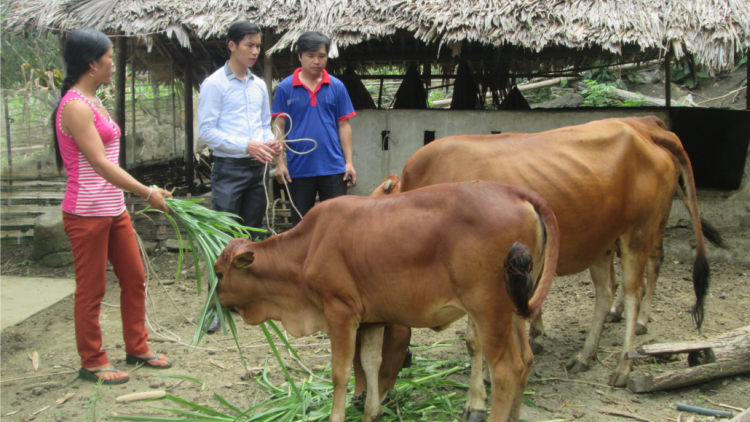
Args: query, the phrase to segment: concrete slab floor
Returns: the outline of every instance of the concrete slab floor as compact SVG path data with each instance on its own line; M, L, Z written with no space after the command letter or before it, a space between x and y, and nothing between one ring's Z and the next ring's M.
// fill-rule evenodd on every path
M66 279L31 277L1 276L0 281L0 329L14 325L26 319L44 309L55 304L64 298L74 293L76 284L74 279Z

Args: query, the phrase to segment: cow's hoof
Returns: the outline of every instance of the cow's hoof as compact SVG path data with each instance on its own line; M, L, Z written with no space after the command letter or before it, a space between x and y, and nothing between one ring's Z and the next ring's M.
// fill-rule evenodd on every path
M544 350L544 348L543 344L539 343L538 342L530 341L530 345L533 355L537 355L541 354Z
M637 324L635 328L635 334L640 336L645 334L648 332L648 328L646 326L639 324Z
M612 374L610 378L609 385L615 387L624 387L627 385L628 377L626 374L616 372Z
M610 312L610 314L609 312L604 320L608 323L614 323L622 321L622 316L618 314Z
M585 372L589 370L589 366L586 364L578 361L574 359L569 364L568 362L567 368L570 373L576 374L581 372Z
M462 416L463 420L470 422L481 422L485 420L487 414L487 410L475 410L465 409Z
M357 409L364 409L365 401L366 403L366 391L363 391L361 395L357 395L355 394L353 395L350 403Z

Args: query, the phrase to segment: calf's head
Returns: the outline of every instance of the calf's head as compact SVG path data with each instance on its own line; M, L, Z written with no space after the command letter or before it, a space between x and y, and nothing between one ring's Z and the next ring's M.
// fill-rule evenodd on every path
M243 309L249 305L254 295L255 285L250 267L252 264L255 256L254 252L255 244L247 239L234 239L225 247L214 266L214 270L218 280L217 291L221 306L225 308L235 308L244 316Z

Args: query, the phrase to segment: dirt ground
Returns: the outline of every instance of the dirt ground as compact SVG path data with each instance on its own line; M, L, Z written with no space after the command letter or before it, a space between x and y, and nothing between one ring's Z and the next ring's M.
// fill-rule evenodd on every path
M148 284L151 347L173 359L174 367L166 372L143 367L131 373L131 381L125 385L105 387L97 394L94 384L76 379L76 373L12 381L19 378L77 370L79 365L74 339L73 301L70 297L22 322L2 330L1 399L3 421L51 420L56 421L78 421L101 420L113 414L164 415L156 407L173 407L170 402L115 404L115 398L124 394L158 389L197 403L216 408L221 406L211 397L217 392L241 408L250 408L259 390L254 381L245 378L240 359L231 337L218 334L206 337L197 348L188 352L184 343L190 343L205 295L197 295L194 270L188 262L177 283L162 287L153 276ZM588 272L556 279L544 308L547 334L545 351L536 357L530 379L557 378L562 380L530 383L527 388L537 408L524 406L521 418L531 421L555 419L590 421L626 420L606 413L611 410L633 414L648 421L676 421L679 414L675 409L676 402L714 408L720 403L744 408L750 406L750 374L731 377L677 390L637 395L626 389L614 389L606 386L610 373L614 368L624 329L621 323L606 324L598 355L598 360L587 373L567 375L564 366L581 348L593 314L594 292ZM669 228L666 238L667 256L657 288L652 321L647 334L637 337L637 345L708 338L750 323L750 267L745 260L735 260L730 257L750 253L750 227L733 227L720 230L735 254L713 254L710 295L707 301L706 322L702 334L695 330L688 311L694 300L690 278L693 265L680 250L695 241L688 228ZM113 364L124 370L133 370L125 363L118 303L119 288L111 270L101 317L105 348ZM415 330L412 342L425 347L443 339L443 344L423 353L434 358L468 360L463 341L466 320L461 320L440 334L425 329ZM259 328L245 325L236 317L247 363L250 368L262 367L267 359L273 383L283 383L283 376ZM73 266L55 270L40 267L33 262L32 246L2 247L2 275L72 276ZM293 341L307 366L330 364L330 344L323 338L308 337ZM150 258L161 280L174 280L177 253L157 250ZM643 362L635 368L634 375L660 372L687 367L685 354L678 359ZM203 391L196 383L152 376L161 373L187 375L204 381L208 387ZM39 370L34 372L29 355L35 351L40 354ZM50 389L31 387L44 382L55 382L59 385ZM62 405L54 403L68 393L76 394ZM468 383L468 372L452 375L458 380ZM178 338L179 342L164 340L161 336ZM299 367L293 360L287 359L287 366ZM698 416L695 421L713 419Z

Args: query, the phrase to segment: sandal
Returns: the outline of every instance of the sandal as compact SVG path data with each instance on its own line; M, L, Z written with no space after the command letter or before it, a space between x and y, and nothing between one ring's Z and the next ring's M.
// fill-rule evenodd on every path
M88 370L84 368L79 368L79 378L96 383L100 382L103 378L97 376L96 373L109 372L120 372L115 368L105 368L94 370ZM103 380L102 383L104 385L114 385L127 383L129 380L129 375L128 377L120 378L112 380Z
M162 366L152 365L147 362L154 360L161 360L156 352L153 352L154 356L146 358L140 358L134 355L126 354L126 363L131 365L138 364L144 364L149 367L157 369L167 369L172 367L172 362L167 357L168 363Z

